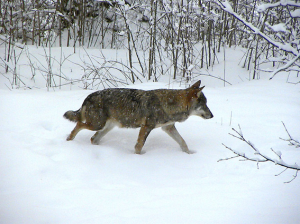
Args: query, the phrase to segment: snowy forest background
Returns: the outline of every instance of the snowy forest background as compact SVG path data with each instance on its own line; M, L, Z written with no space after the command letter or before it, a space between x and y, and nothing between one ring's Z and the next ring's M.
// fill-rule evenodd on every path
M186 81L192 80L200 76L213 76L204 70L219 63L227 57L225 49L238 46L246 49L239 63L241 67L249 70L249 79L259 79L261 72L269 72L271 77L282 71L294 72L299 77L300 19L300 1L268 1L252 0L232 1L198 0L142 1L128 0L124 1L66 0L38 0L32 1L22 0L0 1L1 34L0 38L6 50L1 55L1 71L12 75L6 75L12 86L27 86L26 81L22 79L18 62L22 53L27 55L33 79L38 73L46 78L48 87L56 87L72 83L81 83L82 88L88 88L100 82L103 87L116 86L121 83L134 83L138 80L152 80L157 81L163 76L167 76L171 79ZM99 52L97 57L93 56L81 63L85 72L81 77L71 77L62 70L63 63L69 59L70 54L66 54L62 49L61 58L53 58L50 51L54 47L72 47L75 54L77 47L104 49L127 49L126 58L117 56L115 60L106 59L104 55ZM44 48L44 59L38 58L27 50L29 45L38 46ZM230 83L225 73L214 77ZM223 49L224 57L216 56ZM117 73L122 73L122 78L113 74ZM60 67L59 71L55 71L53 67Z

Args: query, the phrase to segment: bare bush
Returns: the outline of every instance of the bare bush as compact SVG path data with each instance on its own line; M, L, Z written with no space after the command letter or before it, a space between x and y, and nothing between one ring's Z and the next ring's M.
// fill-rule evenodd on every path
M46 47L61 46L72 46L75 53L77 47L94 47L104 49L127 49L128 53L126 65L132 70L139 70L143 77L156 81L162 76L168 76L172 79L189 82L198 73L220 62L216 54L222 50L225 52L226 47L241 46L247 49L243 58L241 65L251 72L251 79L259 79L261 71L270 73L271 80L277 73L284 71L291 72L299 76L300 68L299 59L300 55L299 48L300 33L299 12L300 4L296 1L268 3L262 0L223 1L219 0L177 0L173 1L119 0L114 1L86 0L62 0L54 1L38 0L32 1L17 0L13 1L1 1L0 5L1 35L1 40L6 45L4 63L8 63L13 56L12 48L20 43ZM131 80L135 81L135 75L131 73ZM222 80L227 80L224 72Z
M298 61L300 54L299 42L300 38L300 25L299 16L300 4L295 1L290 1L282 4L280 0L275 3L266 3L263 1L241 1L237 7L238 2L236 0L233 5L228 1L214 1L219 5L221 9L225 11L241 24L234 28L239 30L242 43L248 50L244 59L244 66L250 68L250 63L253 63L253 71L252 78L254 79L259 78L258 72L261 71L271 72L270 79L272 79L279 71L297 71L297 76L300 71L300 65ZM274 69L264 68L263 64L272 62Z
M271 148L271 150L275 155L278 158L272 158L263 153L261 153L259 149L255 147L253 143L246 139L245 138L240 127L239 126L240 130L238 131L233 128L233 130L235 134L228 133L230 135L244 142L254 151L254 155L259 157L252 157L248 156L244 153L240 152L229 147L224 144L222 145L225 147L235 154L235 156L233 157L228 158L224 159L221 159L217 162L236 158L242 158L247 161L257 162L257 168L259 168L259 163L270 162L274 164L282 167L285 168L279 175L286 171L287 170L295 170L295 174L291 180L284 183L289 183L294 180L297 176L297 175L300 170L300 166L295 163L293 164L289 164L285 162L282 158L282 152L280 151L276 151ZM291 146L300 147L300 145L299 141L298 141L291 137L291 136L287 130L284 123L282 122L287 133L289 137L289 139L282 139L289 142Z

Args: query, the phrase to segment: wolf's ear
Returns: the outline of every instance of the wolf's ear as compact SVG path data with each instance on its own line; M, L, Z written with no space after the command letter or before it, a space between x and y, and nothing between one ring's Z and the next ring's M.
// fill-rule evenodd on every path
M205 86L204 86L200 88L197 94L198 99L199 98L201 94L201 92Z
M189 88L195 89L199 89L201 82L201 80L198 81Z

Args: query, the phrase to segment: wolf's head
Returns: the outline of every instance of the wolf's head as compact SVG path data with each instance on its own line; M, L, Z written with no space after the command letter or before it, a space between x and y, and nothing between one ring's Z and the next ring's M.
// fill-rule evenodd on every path
M209 108L207 106L207 100L205 96L202 91L205 86L204 86L200 88L201 81L200 80L197 82L188 89L189 93L191 96L191 102L190 115L194 115L199 116L205 119L209 119L213 118L213 115Z

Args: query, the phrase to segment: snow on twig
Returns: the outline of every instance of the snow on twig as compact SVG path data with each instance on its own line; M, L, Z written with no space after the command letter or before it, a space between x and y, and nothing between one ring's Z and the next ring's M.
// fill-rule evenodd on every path
M272 8L280 6L289 6L300 7L300 3L296 3L295 1L278 1L280 2L272 3L268 3L262 4L257 6L257 11L259 12L263 12L270 8Z
M291 60L289 61L283 66L279 68L273 72L272 73L270 78L269 78L270 80L273 79L276 74L281 71L285 70L294 64L300 57L300 52L298 55Z
M294 180L297 176L297 175L300 170L300 166L297 164L292 165L287 163L282 160L282 155L280 151L275 152L273 149L271 149L278 158L279 159L274 159L260 152L250 141L245 139L241 131L237 131L236 129L232 128L232 130L236 133L234 134L230 133L228 134L244 142L254 150L254 154L260 156L260 158L255 158L245 155L245 153L238 152L238 151L231 148L222 143L223 146L235 154L237 156L229 157L231 158L222 159L218 160L218 162L231 159L240 157L244 159L245 161L249 161L256 162L258 168L258 164L262 162L270 162L276 165L286 168L286 169L276 176L278 176L284 172L288 169L297 171L295 175L294 175L292 180L286 182L284 183L289 183ZM284 126L290 138L290 139L284 141L295 141L297 145L298 144L300 143L291 138L291 136L283 123ZM291 144L294 145L296 144ZM298 147L300 146L295 146Z
M11 41L9 39L10 37L9 36L7 37L3 35L0 35L0 40L4 42L8 43L17 47L21 49L24 49L25 44L21 44L17 42Z
M284 123L285 122L282 122L285 129L289 137L289 139L287 139L279 138L282 140L287 141L291 144L288 145L295 146L296 148L300 148L300 142L296 140L291 136L286 127Z
M256 34L260 36L268 42L274 46L279 49L293 54L296 56L300 55L299 54L298 50L290 45L289 43L282 43L274 40L270 37L262 32L262 31L251 23L246 21L244 18L232 10L232 9L229 2L227 1L222 1L218 0L216 3L220 6L220 8L229 13L245 25L250 29Z

